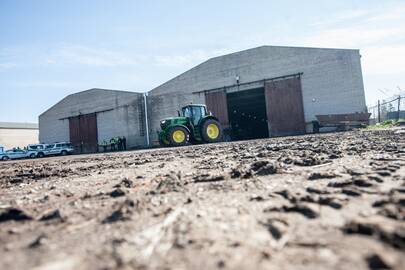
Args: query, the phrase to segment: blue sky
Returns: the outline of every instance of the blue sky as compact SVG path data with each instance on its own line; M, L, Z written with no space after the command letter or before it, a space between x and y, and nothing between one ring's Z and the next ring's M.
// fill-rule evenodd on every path
M405 0L321 0L305 1L299 0L268 1L208 0L200 1L172 0L168 1L104 0L69 1L33 0L0 0L0 96L1 106L0 121L37 122L38 115L68 94L95 87L135 91L147 91L211 57L263 45L310 46L316 47L355 48L361 50L364 81L367 103L372 105L379 98L389 97L398 93L398 87L405 91Z

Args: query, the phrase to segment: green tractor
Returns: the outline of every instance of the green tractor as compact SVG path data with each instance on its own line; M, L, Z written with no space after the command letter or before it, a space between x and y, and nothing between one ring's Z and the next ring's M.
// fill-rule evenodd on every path
M178 117L172 117L164 119L160 123L161 130L158 132L159 142L161 146L183 146L190 142L195 143L208 143L219 142L222 137L222 128L218 119L208 112L205 105L190 104L182 108L182 113L178 112Z

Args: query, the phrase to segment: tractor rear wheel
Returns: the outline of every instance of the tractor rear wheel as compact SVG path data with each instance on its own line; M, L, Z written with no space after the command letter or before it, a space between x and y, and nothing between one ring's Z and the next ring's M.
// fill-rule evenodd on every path
M211 143L217 142L221 141L222 137L222 133L223 133L221 125L219 122L213 119L208 119L203 123L201 131L202 137L204 142Z
M169 143L170 141L170 146L183 146L187 144L189 140L190 136L189 132L184 128L180 126L176 126L171 129L168 135Z

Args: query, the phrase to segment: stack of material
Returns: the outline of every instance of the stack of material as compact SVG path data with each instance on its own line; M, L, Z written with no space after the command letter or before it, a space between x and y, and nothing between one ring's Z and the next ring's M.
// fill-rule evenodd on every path
M340 130L346 130L355 127L360 127L361 125L368 124L369 119L371 115L370 113L361 112L361 113L334 114L324 115L316 115L319 125L319 127L335 127Z

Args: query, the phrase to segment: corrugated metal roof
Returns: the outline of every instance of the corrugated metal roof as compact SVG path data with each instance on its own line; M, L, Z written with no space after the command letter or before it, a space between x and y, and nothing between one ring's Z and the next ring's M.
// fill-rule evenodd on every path
M0 129L37 129L39 128L37 123L30 123L12 122L0 122Z

